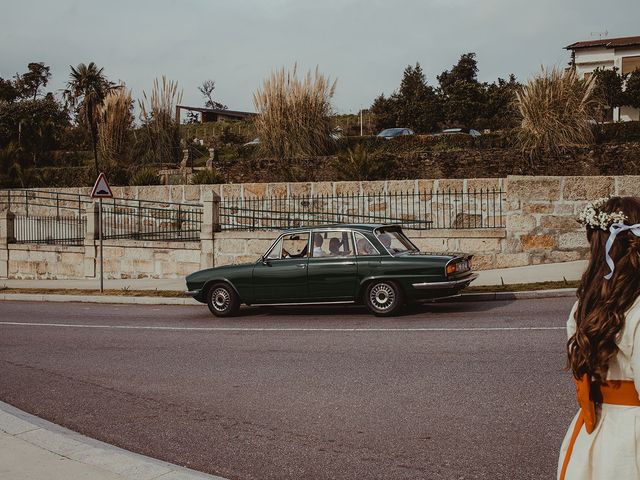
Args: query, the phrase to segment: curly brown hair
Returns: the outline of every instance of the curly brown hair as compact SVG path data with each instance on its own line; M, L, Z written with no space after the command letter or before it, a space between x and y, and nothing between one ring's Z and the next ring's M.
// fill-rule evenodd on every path
M589 374L596 385L605 383L610 361L618 352L616 340L625 323L625 315L640 294L640 238L628 231L619 234L610 251L610 255L615 264L615 271L610 281L604 278L610 271L605 261L605 246L609 236L609 231L587 227L587 235L590 245L590 260L577 291L578 305L574 316L576 323L576 332L567 342L568 366L576 378L581 378L583 374ZM609 213L622 211L628 218L624 223L632 225L640 223L640 197L612 197L599 210Z

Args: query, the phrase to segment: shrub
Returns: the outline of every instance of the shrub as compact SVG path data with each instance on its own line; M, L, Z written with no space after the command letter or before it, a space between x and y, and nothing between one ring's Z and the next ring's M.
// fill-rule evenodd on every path
M200 170L195 173L192 178L191 181L192 184L217 184L224 183L224 178L216 172L211 170Z
M339 176L344 180L373 180L385 177L385 170L389 167L383 156L376 154L370 154L364 145L360 144L353 149L349 149L346 155L340 155L335 162L334 167Z
M155 156L155 162L162 163L173 163L178 161L181 152L179 127L174 118L175 106L182 101L182 91L178 91L178 82L168 81L163 75L161 83L155 78L149 99L143 90L143 100L139 100L140 116Z
M106 97L102 105L98 106L98 145L103 161L112 164L117 164L124 160L124 156L133 122L133 101L130 92L123 83L119 89L110 91Z
M516 93L515 105L522 119L518 139L518 143L523 152L528 152L532 158L544 154L559 155L568 148L587 145L595 141L591 124L595 112L599 104L597 98L593 95L595 83L593 77L587 80L580 80L574 69L565 71L554 68L548 71L544 69L536 76L523 85Z
M613 141L620 142L640 140L640 121L632 121L628 122L620 122L604 124L601 125L600 132L598 140L601 142L608 142Z
M143 168L134 174L129 181L129 185L135 186L156 185L160 185L161 183L160 179L155 170L148 168Z
M325 154L333 140L330 135L332 130L330 117L331 109L330 101L334 94L336 82L332 83L316 69L313 77L309 71L301 81L297 76L297 69L295 65L293 71L285 73L284 68L277 72L273 72L270 77L264 80L263 85L254 95L254 104L258 114L255 120L255 125L260 142L260 149L265 153L281 159Z

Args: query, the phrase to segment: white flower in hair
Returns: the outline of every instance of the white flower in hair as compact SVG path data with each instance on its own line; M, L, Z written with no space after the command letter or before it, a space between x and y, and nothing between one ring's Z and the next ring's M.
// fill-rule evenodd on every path
M612 224L617 223L622 223L629 218L621 211L610 213L599 210L609 201L610 197L604 197L588 203L578 217L578 222L587 227L594 229L600 229L607 231Z

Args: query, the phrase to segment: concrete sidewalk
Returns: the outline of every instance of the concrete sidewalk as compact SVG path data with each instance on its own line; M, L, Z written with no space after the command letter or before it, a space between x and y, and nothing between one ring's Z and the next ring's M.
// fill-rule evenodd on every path
M16 480L65 480L72 479L107 480L225 480L221 477L212 476L130 452L84 436L29 414L0 401L0 478Z
M473 286L531 283L550 281L579 280L587 264L586 260L553 264L545 264L511 268L479 271L479 278L473 282ZM104 289L117 290L140 290L183 291L187 288L184 278L172 279L147 279L109 279L104 281ZM0 287L4 285L10 288L57 289L99 289L99 280L90 278L88 279L66 280L26 280L0 279Z

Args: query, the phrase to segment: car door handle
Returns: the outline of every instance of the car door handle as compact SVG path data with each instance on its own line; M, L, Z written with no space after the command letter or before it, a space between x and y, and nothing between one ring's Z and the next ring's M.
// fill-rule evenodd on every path
M352 266L356 264L355 262L345 262L344 265L348 266Z
M296 266L299 268L306 268L306 264L297 264Z

